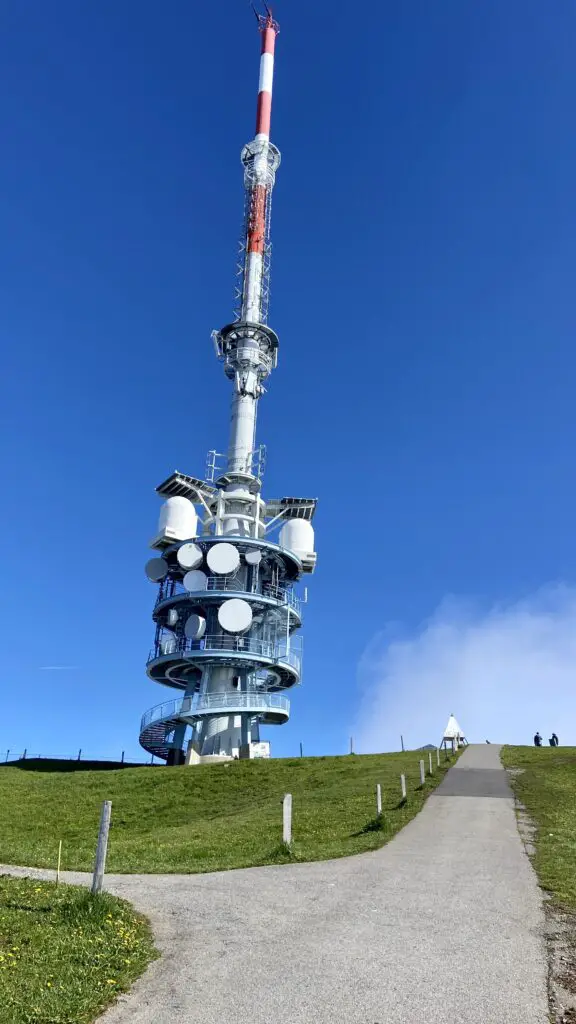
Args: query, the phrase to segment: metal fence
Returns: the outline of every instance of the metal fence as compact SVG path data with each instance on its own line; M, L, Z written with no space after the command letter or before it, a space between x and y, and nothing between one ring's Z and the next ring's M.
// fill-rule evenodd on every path
M53 760L95 762L109 762L134 766L154 763L154 757L146 761L126 756L125 751L111 755L94 754L81 748L73 753L62 754L46 753L39 753L27 748L10 748L4 751L0 751L0 764L22 760Z

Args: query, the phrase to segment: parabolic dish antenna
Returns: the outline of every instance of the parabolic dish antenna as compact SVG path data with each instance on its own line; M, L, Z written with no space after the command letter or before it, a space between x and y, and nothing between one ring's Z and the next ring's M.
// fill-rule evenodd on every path
M237 548L231 544L227 543L219 543L210 548L206 557L207 563L212 572L217 574L226 575L235 572L240 563L240 556Z
M250 605L245 600L234 598L224 602L218 609L218 620L221 627L226 631L230 633L240 633L249 629L252 623L252 611Z
M167 618L167 624L170 626L175 626L177 623L179 618L178 611L174 608L169 610Z
M194 613L189 616L185 624L184 630L186 637L192 640L200 639L204 635L206 628L206 620L201 616Z
M207 577L205 573L199 570L192 570L187 572L183 579L183 585L188 592L193 592L207 589Z
M197 568L202 563L203 555L202 551L197 544L191 542L181 545L177 552L177 561L182 568L188 570Z
M245 555L245 561L250 565L257 565L261 562L262 556L261 551L257 550L248 550Z
M158 582L165 578L168 572L168 565L163 558L151 558L145 565L145 572L149 580L154 582Z

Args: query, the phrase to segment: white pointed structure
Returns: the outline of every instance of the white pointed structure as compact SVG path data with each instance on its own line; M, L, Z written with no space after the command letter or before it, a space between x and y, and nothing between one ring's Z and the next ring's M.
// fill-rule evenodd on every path
M451 714L445 727L442 740L440 746L445 749L449 746L454 750L468 743L454 715Z

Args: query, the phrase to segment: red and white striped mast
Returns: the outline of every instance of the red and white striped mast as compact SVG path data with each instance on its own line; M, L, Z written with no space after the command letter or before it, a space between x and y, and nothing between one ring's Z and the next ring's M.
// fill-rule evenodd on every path
M241 282L238 292L239 303L235 322L215 334L218 355L225 361L225 371L235 384L232 402L230 442L228 452L227 475L236 485L254 477L253 467L257 402L264 390L264 381L276 364L278 343L277 335L267 326L270 266L270 220L272 192L280 159L279 150L270 142L270 132L275 44L279 27L267 5L264 14L256 14L261 35L261 49L255 138L242 149L241 158L244 167L245 213L243 236L241 242Z
M267 318L268 280L267 260L269 245L270 215L271 196L275 173L280 161L280 155L277 149L270 144L270 134L275 42L279 27L268 10L265 16L258 16L262 39L255 141L243 151L242 158L246 169L245 180L246 195L245 252L243 279L241 318L253 322L265 322Z

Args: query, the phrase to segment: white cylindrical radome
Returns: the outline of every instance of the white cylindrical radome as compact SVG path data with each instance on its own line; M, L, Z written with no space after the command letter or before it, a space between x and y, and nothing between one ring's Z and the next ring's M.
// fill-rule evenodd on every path
M158 530L159 534L175 540L186 540L196 536L198 518L194 505L187 498L180 496L171 496L161 506L159 517Z
M314 553L314 529L309 521L301 519L289 519L284 525L280 531L279 537L280 545L298 555L304 555Z

